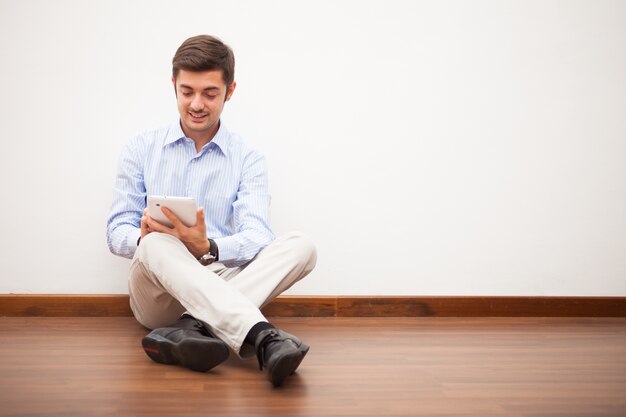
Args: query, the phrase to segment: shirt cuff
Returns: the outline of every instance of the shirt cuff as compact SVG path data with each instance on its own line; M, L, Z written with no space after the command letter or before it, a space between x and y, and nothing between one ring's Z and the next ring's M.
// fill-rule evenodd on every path
M141 235L141 230L139 229L133 229L128 235L128 237L127 246L130 252L134 254L138 246L138 241Z
M213 239L216 243L219 250L219 262L222 263L237 260L240 255L240 244L234 237L230 236L229 237L217 238Z

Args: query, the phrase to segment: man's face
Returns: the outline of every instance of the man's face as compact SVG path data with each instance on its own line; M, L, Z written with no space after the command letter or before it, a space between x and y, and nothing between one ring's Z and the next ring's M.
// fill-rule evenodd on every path
M180 70L175 80L173 79L177 100L177 104L180 115L182 128L185 135L193 139L206 140L211 139L219 127L219 121L225 102L229 100L235 88L234 81L228 90L223 80L221 70L216 70L200 72L193 72Z

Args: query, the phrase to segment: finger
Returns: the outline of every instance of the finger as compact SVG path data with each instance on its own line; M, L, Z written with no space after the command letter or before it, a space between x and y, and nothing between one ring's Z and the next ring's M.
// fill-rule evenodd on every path
M145 210L141 218L141 228L146 228L147 226L148 218L149 216Z
M180 220L170 209L166 207L162 207L161 209L162 211L175 228L176 229L186 228L187 226L184 225Z
M162 224L155 220L151 217L147 215L147 219L146 223L150 231L151 230L152 231L166 233L171 230L169 227Z
M197 209L196 222L196 226L202 226L203 228L207 228L205 226L205 221L203 208L201 207Z
M146 210L142 216L141 221L146 223L146 224L150 221L154 221L154 220Z
M140 223L140 230L141 236L142 238L146 236L150 232L149 228L147 224L147 218L145 212L144 214L141 218Z

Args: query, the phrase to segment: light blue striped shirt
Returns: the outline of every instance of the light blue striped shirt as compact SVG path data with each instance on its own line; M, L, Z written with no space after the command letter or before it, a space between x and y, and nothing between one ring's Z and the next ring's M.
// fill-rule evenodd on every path
M241 137L228 131L222 123L214 138L197 153L192 139L186 137L181 128L178 121L168 126L139 134L127 143L120 157L115 185L113 191L113 201L107 224L107 242L112 253L132 259L137 247L137 241L140 235L140 222L148 195L179 196L194 197L199 207L204 207L207 236L215 240L219 250L219 261L228 266L236 266L247 262L274 239L269 223L270 213L270 199L265 158L258 152L246 144Z

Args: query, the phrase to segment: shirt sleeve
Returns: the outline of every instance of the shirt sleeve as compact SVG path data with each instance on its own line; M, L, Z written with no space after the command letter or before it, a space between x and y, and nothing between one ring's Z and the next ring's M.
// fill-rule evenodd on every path
M119 159L117 174L113 191L113 201L107 223L107 243L110 251L117 255L128 258L132 258L137 248L137 241L141 235L140 224L143 210L146 206L146 191L143 174L143 161L139 138L135 138L126 145Z
M244 158L242 172L236 199L233 204L233 218L235 234L226 237L214 238L219 250L219 261L229 267L242 265L252 259L262 249L274 240L275 236L272 232L269 224L271 199L268 188L268 176L265 158L260 153L252 152Z

